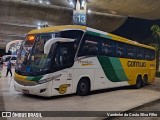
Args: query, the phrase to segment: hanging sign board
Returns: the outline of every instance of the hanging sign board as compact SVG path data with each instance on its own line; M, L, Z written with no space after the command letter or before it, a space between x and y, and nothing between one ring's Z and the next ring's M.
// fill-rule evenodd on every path
M86 4L85 0L77 0L76 5L75 3L76 6L74 11L73 12L73 23L79 25L86 25L86 18L87 20L86 13Z

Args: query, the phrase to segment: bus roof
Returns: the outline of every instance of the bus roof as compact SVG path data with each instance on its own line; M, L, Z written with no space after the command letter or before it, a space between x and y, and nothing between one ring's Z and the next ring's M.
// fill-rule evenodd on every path
M86 30L87 27L86 26L72 25L63 25L61 26L54 26L43 28L30 31L28 34L34 34L45 33L52 32L56 32L69 29L75 29Z
M122 37L109 33L98 30L84 26L76 25L62 25L60 26L54 26L38 29L36 29L29 32L28 34L38 34L43 33L56 32L66 30L76 29L83 30L89 32L93 35L106 38L112 39L116 41L123 42L129 44L138 46L147 48L152 49L156 50L154 49L156 48L147 45L141 44L137 42L130 40L126 38Z

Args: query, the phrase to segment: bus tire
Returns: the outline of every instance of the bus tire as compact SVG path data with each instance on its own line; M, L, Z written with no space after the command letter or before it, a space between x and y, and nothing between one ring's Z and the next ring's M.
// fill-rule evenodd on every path
M143 82L144 86L148 85L148 75L146 73L143 78Z
M77 88L77 94L81 96L85 96L89 94L90 90L90 81L86 78L82 78L79 82Z
M143 83L142 78L141 76L138 76L136 82L135 88L138 89L140 89L141 88Z

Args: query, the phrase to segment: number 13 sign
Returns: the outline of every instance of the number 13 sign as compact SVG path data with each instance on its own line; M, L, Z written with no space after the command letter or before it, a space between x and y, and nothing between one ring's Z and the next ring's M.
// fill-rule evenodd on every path
M86 14L78 13L74 13L73 18L73 23L75 24L82 25L86 25Z

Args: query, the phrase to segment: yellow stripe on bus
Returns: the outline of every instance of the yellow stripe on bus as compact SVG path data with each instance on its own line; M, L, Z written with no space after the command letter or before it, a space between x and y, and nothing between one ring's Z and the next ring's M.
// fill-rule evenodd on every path
M28 34L37 34L42 33L55 32L67 29L77 29L86 30L87 27L86 26L72 25L64 25L60 26L55 26L43 28L30 31Z

